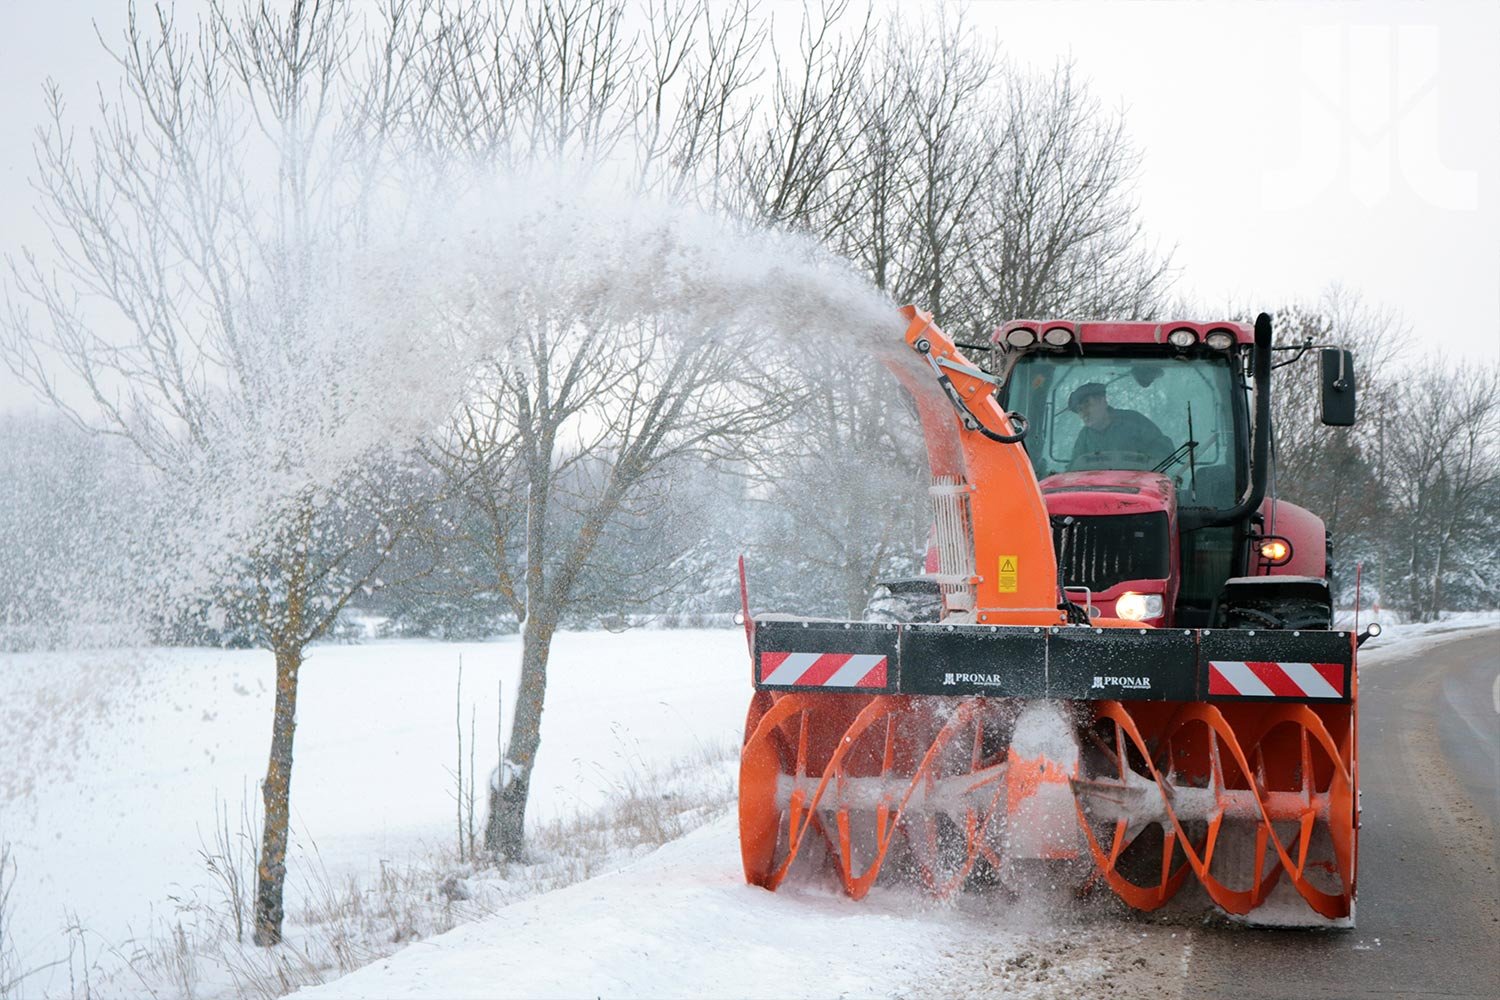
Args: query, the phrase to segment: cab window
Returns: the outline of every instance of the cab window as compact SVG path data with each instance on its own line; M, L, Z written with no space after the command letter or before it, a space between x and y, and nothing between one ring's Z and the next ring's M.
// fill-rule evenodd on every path
M1032 426L1024 443L1039 479L1061 472L1095 469L1157 470L1174 480L1183 506L1226 508L1234 505L1238 496L1232 399L1234 384L1229 359L1223 356L1187 359L1029 354L1018 360L1008 382L1006 406L1025 415ZM1188 441L1197 441L1189 456Z

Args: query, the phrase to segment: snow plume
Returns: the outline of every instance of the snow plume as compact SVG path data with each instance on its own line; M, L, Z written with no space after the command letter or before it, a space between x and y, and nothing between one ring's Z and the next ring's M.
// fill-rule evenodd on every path
M747 225L561 168L541 169L438 187L393 206L357 247L312 244L285 251L251 276L220 340L224 357L205 358L206 388L199 410L181 415L143 513L133 525L142 559L89 568L88 603L110 610L118 639L143 637L142 624L190 618L189 640L221 639L237 608L275 591L289 551L336 553L389 536L391 513L406 499L371 488L372 470L402 462L458 408L488 362L526 366L526 325L548 322L564 337L605 330L589 350L620 353L624 365L654 363L665 378L673 358L632 356L632 330L670 331L652 342L654 352L692 349L708 337L749 357L765 372L787 363L790 350L845 350L897 335L901 323L891 303L806 236ZM608 399L595 402L585 420L609 420ZM312 610L331 611L335 599L323 596ZM356 581L368 566L340 565ZM100 642L98 631L64 640Z
M431 223L432 237L440 243L418 283L429 283L427 296L452 302L455 290L485 289L491 297L515 304L543 303L549 313L624 325L646 322L667 322L685 333L758 336L763 342L832 342L854 347L901 328L892 303L846 264L803 235L759 227L631 191L598 178L563 169L547 169L475 183ZM496 329L490 342L470 346L481 351L504 350L508 332Z

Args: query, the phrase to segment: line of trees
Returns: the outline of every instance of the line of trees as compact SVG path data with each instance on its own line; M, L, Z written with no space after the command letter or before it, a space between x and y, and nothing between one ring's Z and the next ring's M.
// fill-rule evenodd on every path
M1289 364L1279 370L1273 404L1277 478L1281 494L1321 514L1333 535L1336 579L1346 603L1354 599L1355 566L1364 563L1366 596L1424 622L1446 609L1495 607L1500 601L1500 380L1500 364L1459 362L1426 352L1431 349L1400 316L1367 305L1336 286L1315 303L1288 305L1277 312L1278 341L1288 343L1344 344L1355 351L1360 421L1352 428L1325 428L1317 421L1318 371L1315 363Z
M39 204L54 244L11 254L0 352L57 416L6 420L6 533L33 541L0 554L7 644L56 641L65 617L127 618L157 641L232 641L272 651L277 681L255 916L257 943L280 941L298 676L308 644L331 635L350 606L384 612L415 633L522 634L522 672L509 749L491 781L486 847L499 856L523 857L530 775L540 744L552 638L561 626L621 622L642 611L733 609L732 555L747 550L762 599L814 613L858 614L877 580L916 569L927 526L921 444L898 392L862 350L894 302L917 301L960 332L1018 315L1156 316L1169 293L1169 256L1149 240L1132 191L1138 161L1120 115L1107 112L1067 64L1041 74L1012 67L954 11L877 21L839 0L809 10L786 45L756 1L388 0L373 13L333 0L230 6L217 2L191 27L163 7L136 11L112 52L123 80L81 136L57 90L37 139ZM1475 541L1495 538L1494 372L1459 393L1379 367L1389 336L1363 353L1365 406L1424 407L1422 421L1304 439L1291 409L1279 423L1282 478L1309 488L1354 550L1384 553L1383 580L1424 609L1492 597ZM1281 328L1361 333L1376 327L1320 304ZM120 552L113 590L89 559ZM1360 489L1352 471L1374 462L1382 492Z

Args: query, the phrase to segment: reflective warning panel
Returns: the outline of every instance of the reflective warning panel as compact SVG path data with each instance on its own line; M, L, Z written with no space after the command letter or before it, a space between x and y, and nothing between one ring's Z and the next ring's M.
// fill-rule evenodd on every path
M797 690L842 690L881 693L896 689L898 628L894 624L783 620L757 620L755 630L755 661L757 686L774 689Z
M1198 669L1204 697L1209 700L1241 700L1321 702L1349 702L1352 695L1353 640L1349 632L1310 630L1296 631L1219 629L1200 632Z
M769 690L824 691L1130 701L1280 701L1348 703L1353 691L1353 640L1350 632L1249 630L1202 630L1065 626L1048 627L931 623L906 624L764 619L756 620L754 654L756 685Z

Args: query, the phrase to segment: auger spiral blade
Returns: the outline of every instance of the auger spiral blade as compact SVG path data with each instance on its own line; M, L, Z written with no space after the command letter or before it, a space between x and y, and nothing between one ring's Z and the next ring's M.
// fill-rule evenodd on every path
M1065 711L1054 704L1045 710L1008 700L973 698L959 700L885 696L861 699L790 694L774 698L760 697L752 704L742 760L740 813L744 867L750 883L776 889L801 862L832 868L848 895L863 897L885 869L909 876L935 895L943 898L961 889L980 867L1002 880L1009 859L1068 860L1086 856L1067 782L1076 766L1077 750ZM1058 736L1041 752L1016 739L1038 712L1052 721Z
M1353 910L1355 826L1349 709L1337 709L1326 719L1305 705L1233 705L1097 702L1087 706L986 698L944 699L761 693L751 707L742 762L740 816L746 879L773 890L795 872L830 872L852 898L862 898L885 872L904 875L940 898L960 890L978 873L1007 885L1020 885L1027 863L1062 863L1080 890L1101 881L1132 908L1155 911L1195 881L1218 909L1253 922L1318 926L1348 924Z
M1091 732L1090 775L1073 783L1081 821L1100 877L1128 904L1143 911L1157 909L1173 898L1191 877L1223 912L1260 924L1326 926L1352 923L1356 826L1351 723L1347 707L1333 710L1329 721L1305 705L1126 705L1119 702L1099 702ZM1337 739L1329 722L1346 731Z

